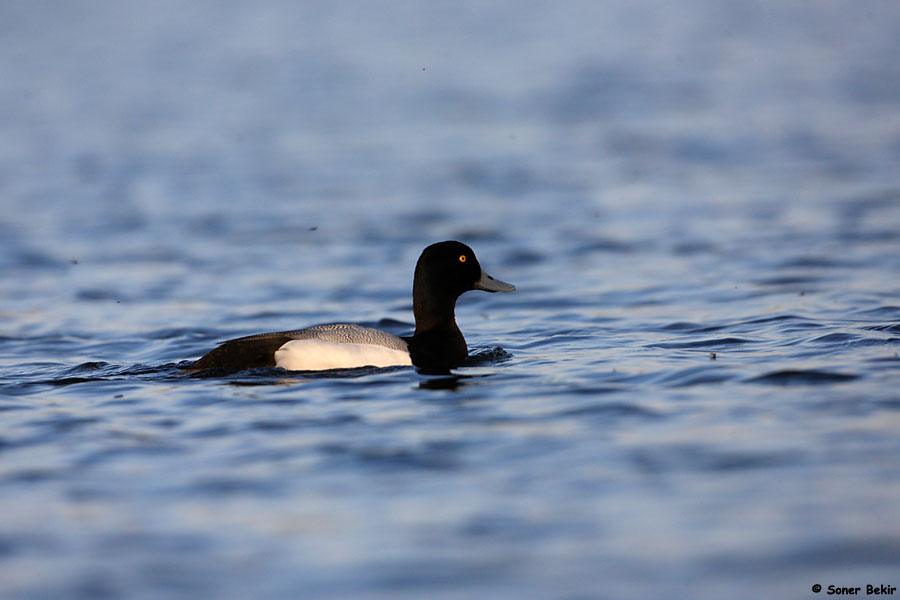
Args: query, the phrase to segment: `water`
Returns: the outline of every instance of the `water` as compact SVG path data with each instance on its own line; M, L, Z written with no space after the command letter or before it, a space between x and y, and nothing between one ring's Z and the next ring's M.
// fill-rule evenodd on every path
M737 2L407 3L174 2L4 3L0 10L0 414L0 596L7 598L809 598L811 585L899 584L900 553L900 277L900 12L894 2ZM225 338L341 320L409 333L412 267L423 246L443 238L467 241L490 273L519 286L515 295L467 294L456 311L474 357L451 377L428 377L409 368L369 369L314 375L259 370L216 379L184 375L180 369Z

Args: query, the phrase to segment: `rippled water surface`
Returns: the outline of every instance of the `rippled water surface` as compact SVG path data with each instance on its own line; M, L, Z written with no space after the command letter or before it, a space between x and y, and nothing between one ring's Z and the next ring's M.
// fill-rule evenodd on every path
M900 584L900 36L900 10L895 2L713 2L429 3L40 2L0 5L0 596L7 598L809 598L812 585ZM215 378L184 374L181 369L225 338L336 321L356 322L404 335L412 329L411 274L421 248L442 238L469 242L488 271L519 286L515 295L468 293L456 311L473 356L450 376L425 376L408 367L307 374L264 369Z

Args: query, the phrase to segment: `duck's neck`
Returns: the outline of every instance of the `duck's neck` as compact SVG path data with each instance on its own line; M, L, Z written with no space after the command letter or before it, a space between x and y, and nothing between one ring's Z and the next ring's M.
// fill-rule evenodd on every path
M413 290L413 308L416 325L416 336L433 330L458 329L455 322L455 304L460 292L450 289L449 282L429 271L419 258L415 271Z
M456 298L448 299L422 293L420 289L414 289L414 303L413 308L416 326L415 334L417 335L431 331L446 329L458 329L455 320L455 304Z
M413 337L407 339L413 364L427 371L442 372L459 365L468 355L466 342L455 321L455 296L448 294L424 293L427 286L414 286L414 310L416 329Z

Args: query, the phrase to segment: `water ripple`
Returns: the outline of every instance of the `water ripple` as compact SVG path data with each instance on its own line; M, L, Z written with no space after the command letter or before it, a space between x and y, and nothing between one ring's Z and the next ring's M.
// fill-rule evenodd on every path
M714 338L684 342L660 342L646 345L646 347L669 349L699 349L737 346L739 347L745 344L749 344L760 343L756 340L733 337L726 337L724 338Z
M747 381L753 383L763 383L777 385L822 385L848 382L860 378L858 374L847 373L810 369L781 369L748 379Z

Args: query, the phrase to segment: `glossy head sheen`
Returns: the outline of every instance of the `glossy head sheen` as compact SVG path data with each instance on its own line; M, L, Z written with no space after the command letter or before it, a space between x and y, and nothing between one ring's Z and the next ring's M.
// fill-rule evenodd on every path
M454 298L469 290L474 289L475 285L481 278L481 268L473 251L466 245L456 241L447 241L433 244L425 248L417 262L415 279L433 290Z
M447 241L431 245L422 252L416 267L414 287L419 287L419 292L454 300L463 293L474 289L492 292L508 292L515 291L515 286L494 278L482 270L472 249L466 245L456 241Z

